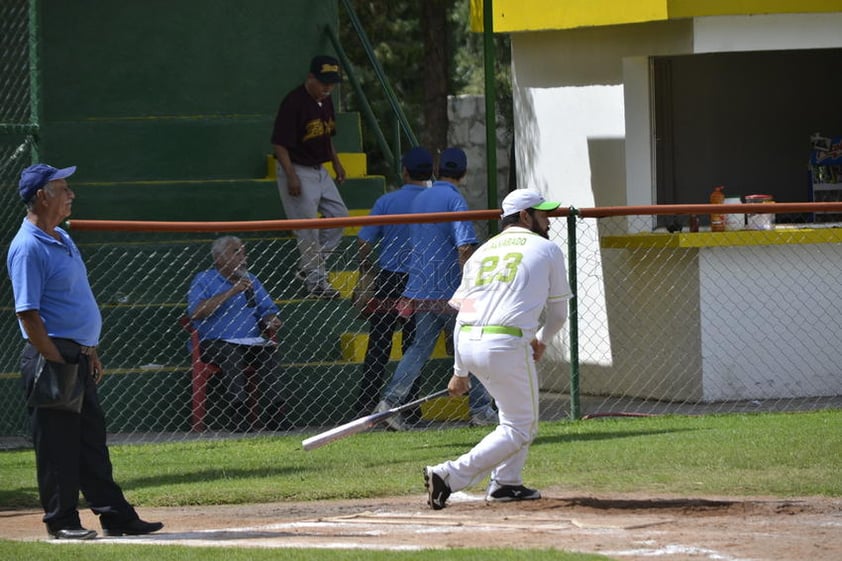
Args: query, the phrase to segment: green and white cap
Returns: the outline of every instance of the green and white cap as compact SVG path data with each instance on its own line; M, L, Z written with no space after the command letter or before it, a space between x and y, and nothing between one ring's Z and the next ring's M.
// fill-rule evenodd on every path
M549 211L557 209L562 204L558 202L546 201L542 195L536 191L529 189L516 189L507 195L502 202L502 218L530 208L545 211Z

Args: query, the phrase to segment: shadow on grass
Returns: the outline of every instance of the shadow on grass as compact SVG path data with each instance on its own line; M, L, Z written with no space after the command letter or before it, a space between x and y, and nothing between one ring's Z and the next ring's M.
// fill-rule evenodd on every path
M301 472L300 468L296 467L278 468L273 466L264 468L248 469L209 469L169 475L155 475L147 477L142 477L121 479L116 482L125 490L137 490L141 488L183 484L194 484L198 482L211 483L217 481L244 480L293 475ZM38 489L34 487L24 487L24 488L0 490L0 510L6 509L13 510L39 507Z
M171 485L230 480L238 480L257 479L267 477L275 477L301 473L301 467L292 466L281 468L274 466L249 469L234 469L220 468L166 475L158 475L125 479L117 482L125 489L136 489L144 487L155 487L163 485Z
M26 508L37 508L39 505L39 501L37 488L33 487L27 487L16 489L6 489L0 490L0 511L5 510L16 510Z
M548 435L542 436L539 432L539 436L534 440L533 445L542 444L581 442L609 440L633 437L651 436L695 431L697 429L664 429L660 430L620 431L614 432Z

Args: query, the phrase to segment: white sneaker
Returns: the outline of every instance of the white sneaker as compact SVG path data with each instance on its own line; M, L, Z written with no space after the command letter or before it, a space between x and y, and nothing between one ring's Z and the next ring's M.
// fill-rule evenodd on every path
M475 413L472 413L471 419L469 425L473 427L498 425L499 421L498 413L490 406L489 406Z
M395 431L401 432L409 430L410 427L404 422L402 415L399 413L388 418L384 421L388 428ZM372 413L381 413L389 410L394 407L386 401L380 401L375 409Z

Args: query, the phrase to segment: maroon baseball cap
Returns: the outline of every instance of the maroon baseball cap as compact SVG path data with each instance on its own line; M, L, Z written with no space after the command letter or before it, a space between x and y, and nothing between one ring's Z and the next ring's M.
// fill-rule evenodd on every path
M335 58L325 55L318 55L311 60L310 67L310 71L316 79L325 84L332 84L341 82L341 76L339 62Z

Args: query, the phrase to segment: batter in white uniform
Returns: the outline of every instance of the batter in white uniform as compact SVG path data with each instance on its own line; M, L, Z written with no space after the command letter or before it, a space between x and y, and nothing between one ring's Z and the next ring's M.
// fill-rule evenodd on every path
M486 497L487 501L533 500L540 498L540 492L523 486L522 473L530 444L536 435L539 417L538 382L535 362L541 358L547 344L560 329L567 318L567 301L572 295L567 279L562 250L548 239L549 223L548 212L560 207L559 203L546 201L538 192L520 188L508 195L502 202L502 232L478 248L465 265L461 284L450 301L451 305L459 310L454 333L455 345L454 373L448 385L451 396L467 393L469 371L478 378L496 401L499 413L499 425L472 449L458 458L423 469L430 508L443 509L450 494L473 484L490 473L491 478ZM539 317L545 311L544 326L539 328Z

